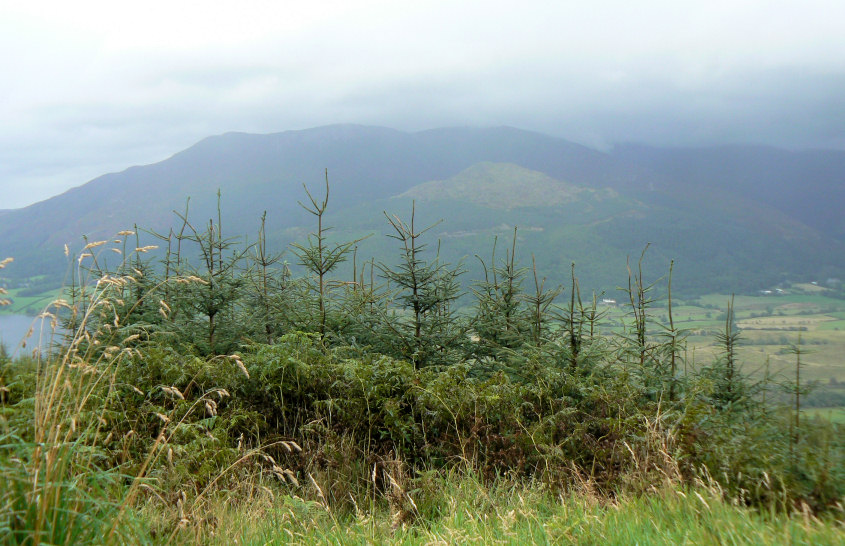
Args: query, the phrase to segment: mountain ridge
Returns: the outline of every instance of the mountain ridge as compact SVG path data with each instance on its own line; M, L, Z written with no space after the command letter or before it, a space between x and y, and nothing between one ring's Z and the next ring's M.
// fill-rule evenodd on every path
M192 218L216 217L217 189L221 189L225 228L234 236L254 232L262 212L268 210L268 230L280 244L287 244L283 233L302 233L310 218L296 203L304 198L303 182L319 193L327 168L331 187L330 211L359 210L375 215L375 211L355 207L389 200L421 185L447 181L477 164L512 164L511 178L534 179L540 185L562 180L581 191L615 191L620 199L639 203L635 216L613 218L587 234L597 244L620 251L658 239L672 239L656 221L674 222L673 228L697 241L698 255L672 244L696 264L711 259L709 254L732 255L716 249L732 245L749 246L748 239L785 247L774 262L758 251L753 253L762 272L770 265L780 277L807 273L808 267L841 275L845 226L834 200L845 191L837 176L845 170L845 152L806 153L729 147L720 150L662 149L627 144L604 152L555 137L509 127L487 128L441 128L415 132L348 124L261 135L235 132L208 137L160 162L106 174L51 199L0 214L0 254L15 256L19 276L40 274L63 263L62 245L80 248L80 235L103 239L136 224L163 234L177 221L172 210L184 211L189 196ZM532 200L542 218L553 217L565 203L546 203ZM570 210L553 221L565 223L584 211ZM821 173L818 181L805 181L803 173ZM826 183L833 200L817 196ZM463 203L473 201L467 193L451 197ZM801 262L786 268L790 252ZM443 212L461 214L446 203ZM573 244L573 227L565 238ZM795 202L813 205L805 211Z

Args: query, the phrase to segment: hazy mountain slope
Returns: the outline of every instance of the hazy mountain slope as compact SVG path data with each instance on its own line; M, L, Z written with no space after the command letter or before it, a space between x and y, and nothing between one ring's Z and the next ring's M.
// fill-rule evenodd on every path
M222 190L224 214L230 234L253 230L262 212L268 209L268 224L272 230L300 224L306 217L296 203L304 197L301 184L320 189L325 168L329 171L333 203L346 205L400 193L415 184L448 176L481 160L543 162L561 170L569 165L583 178L600 169L603 154L555 138L513 129L445 129L411 134L383 128L343 125L265 135L232 133L206 139L162 162L103 176L54 198L0 216L0 251L19 257L17 271L31 275L57 266L64 243L80 242L79 235L86 234L96 240L136 224L163 232L176 220L171 210L184 210L186 197L191 196L191 217L200 221L215 215L216 189Z
M702 150L667 150L625 145L608 154L541 134L509 128L476 129L454 128L408 133L383 128L343 125L265 135L231 133L206 139L160 163L106 175L44 202L0 214L0 255L17 257L7 274L21 276L64 271L63 244L79 250L83 233L96 240L136 224L162 232L179 221L171 211L184 209L186 197L191 196L191 219L199 227L216 214L216 191L222 190L224 234L255 233L261 213L267 209L270 240L281 246L308 234L310 218L296 204L305 197L302 183L321 194L324 169L328 169L331 186L330 220L340 230L361 235L383 225L382 209L409 209L410 197L420 200L420 215L446 219L440 232L445 241L459 241L453 255L484 253L489 246L496 227L522 225L526 239L536 241L525 249L548 257L549 266L565 272L573 259L599 275L602 270L623 270L626 253L638 254L645 242L654 242L654 256L679 258L691 283L718 280L729 290L732 278L764 275L767 280L801 274L841 276L845 254L834 236L845 233L839 202L842 184L837 182L845 152L796 152L738 147ZM448 196L435 203L430 197Z
M494 238L499 237L500 257L510 243L514 226L519 226L517 254L524 266L530 266L533 254L541 276L548 276L551 282L565 281L572 261L576 263L584 289L612 290L626 281L626 257L636 260L647 243L652 243L647 255L645 271L652 280L667 274L670 260L676 260L675 287L688 293L715 290L754 291L796 276L811 276L834 273L845 264L845 247L767 206L739 200L723 207L724 194L717 193L684 204L667 199L662 205L640 201L608 189L600 190L559 181L537 172L510 164L479 163L448 179L420 184L393 198L365 204L336 214L331 223L359 236L369 232L377 235L360 244L361 254L388 261L399 252L394 243L383 235L389 232L382 211L409 219L412 199L416 199L417 227L423 227L443 219L429 234L428 243L434 247L440 239L443 258L455 263L463 258L470 278L479 278L482 272L474 253L488 261Z
M682 198L717 189L728 191L733 195L755 202L765 204L827 235L845 240L845 216L841 212L841 204L845 202L845 152L817 150L794 152L765 147L738 146L698 149L663 149L634 145L616 147L612 155L623 165L629 165L632 171L644 172L648 175L635 178L618 178L613 185L620 189L642 192L650 189L672 194Z

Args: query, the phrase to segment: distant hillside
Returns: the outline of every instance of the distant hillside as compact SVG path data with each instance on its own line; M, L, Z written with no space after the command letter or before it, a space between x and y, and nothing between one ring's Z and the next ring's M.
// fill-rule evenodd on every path
M184 210L186 198L190 195L192 216L203 219L216 214L216 190L222 190L224 211L230 233L252 232L262 211L267 210L271 230L298 225L306 218L296 202L303 197L302 184L319 187L326 168L332 182L332 203L348 205L401 193L417 183L445 178L482 160L508 161L532 166L540 162L556 169L571 170L576 180L586 181L605 158L601 153L562 140L513 129L443 129L410 134L383 128L341 125L266 135L234 133L210 137L160 163L105 175L54 198L0 216L0 239L4 253L18 257L17 272L27 276L61 267L65 242L78 249L82 233L94 239L105 237L134 224L165 232L173 221L172 210Z
M667 275L670 260L676 260L675 287L690 294L702 291L752 291L787 280L830 273L843 266L841 258L826 261L832 251L841 252L845 247L769 207L741 199L725 202L725 195L715 191L713 198L699 198L685 204L668 201L662 204L636 199L611 189L600 190L559 181L540 173L510 164L479 163L448 179L420 184L396 197L362 205L337 214L332 225L343 226L358 235L369 232L378 234L387 233L382 211L408 218L412 200L416 200L419 227L444 219L431 233L429 243L441 240L441 254L452 263L464 258L471 279L483 274L475 254L489 262L494 236L499 238L499 257L510 244L514 226L518 226L517 258L525 267L531 264L533 254L540 274L557 283L566 280L571 262L576 262L582 288L611 291L626 281L626 261L629 255L635 262L647 243L651 243L644 269L651 280ZM361 243L362 254L382 258L397 254L390 239L375 237Z
M794 152L759 146L737 146L697 149L663 149L634 145L627 145L615 148L613 155L620 164L630 166L630 171L648 173L644 176L618 178L617 188L630 191L667 193L682 198L714 190L727 192L731 195L768 206L831 237L845 240L845 216L841 212L841 203L845 203L845 152L829 150L813 150Z
M255 234L262 211L267 211L269 239L280 248L307 235L311 220L296 203L304 198L303 183L320 193L326 168L332 187L329 219L339 235L384 232L383 209L402 214L416 198L420 218L446 220L436 230L444 252L454 259L488 251L495 235L506 236L515 224L520 226L520 253L526 264L534 253L546 276L562 281L573 259L596 287L611 289L623 281L626 255L637 255L648 241L654 270L664 271L670 258L677 258L677 279L691 289L743 290L785 279L845 276L845 227L840 211L845 152L799 152L737 147L701 150L668 150L622 145L608 154L545 135L509 128L474 129L455 128L409 133L384 128L343 125L265 135L234 133L210 137L162 162L107 175L41 203L0 214L0 255L17 258L3 273L21 277L65 272L64 243L77 250L83 245L80 235L99 240L136 224L165 234L177 222L173 210L183 211L190 196L190 217L199 224L216 215L216 190L222 191L224 231L231 235ZM386 238L379 236L362 243L361 251L389 257Z
M527 169L514 164L483 162L473 166L444 181L433 181L415 186L398 196L418 200L422 202L448 200L463 201L494 209L511 209L521 207L544 207L560 205L577 201L583 193L597 194L597 190L558 181L543 173ZM613 190L604 190L601 194L611 197L617 196Z

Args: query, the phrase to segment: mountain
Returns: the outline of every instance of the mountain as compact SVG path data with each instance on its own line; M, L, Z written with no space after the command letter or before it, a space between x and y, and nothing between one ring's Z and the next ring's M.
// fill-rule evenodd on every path
M441 255L451 263L478 254L489 264L494 238L498 238L500 258L510 246L514 227L518 227L517 259L527 267L535 260L540 276L548 276L551 282L565 282L572 262L576 263L580 281L587 294L591 289L610 291L627 281L627 260L630 255L635 263L647 243L651 243L645 259L645 275L653 280L667 274L671 260L675 260L674 286L687 294L716 291L754 291L796 276L804 278L837 272L842 268L845 244L826 237L772 208L737 197L725 202L725 194L718 193L686 203L635 197L610 188L598 189L555 179L517 165L485 162L476 164L450 178L417 185L395 197L351 207L335 217L333 225L344 226L357 235L385 232L384 212L407 220L415 200L418 226L426 226L445 219L429 233L429 243L441 241ZM391 257L383 237L365 241L360 245L363 256ZM477 259L463 260L471 278L479 279L483 272Z
M654 275L665 274L670 258L676 258L676 279L690 290L746 290L791 278L842 276L845 269L845 230L837 199L844 196L845 152L790 152L766 148L660 149L626 144L604 153L546 135L506 127L485 129L450 128L411 133L376 127L342 125L265 135L234 133L210 137L160 163L106 175L41 203L0 214L0 255L16 256L14 265L3 272L21 277L65 271L64 243L77 250L82 246L81 234L99 240L136 224L162 234L180 223L173 211L184 211L190 195L189 218L201 225L217 215L217 190L221 191L224 232L237 237L256 232L260 215L267 210L269 240L280 247L308 235L311 219L296 203L304 198L303 182L319 196L327 168L331 192L328 219L340 236L385 232L384 211L406 215L415 199L421 220L445 220L432 233L442 240L443 253L451 259L488 253L494 236L509 237L514 225L520 226L520 257L529 264L533 252L542 274L561 282L569 272L569 261L577 262L585 285L609 289L625 280L626 256L638 256L647 242ZM360 244L363 255L390 256L384 237L377 235Z

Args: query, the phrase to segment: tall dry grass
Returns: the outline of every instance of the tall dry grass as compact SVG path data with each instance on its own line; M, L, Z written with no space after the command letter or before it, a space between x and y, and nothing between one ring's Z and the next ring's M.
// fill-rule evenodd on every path
M130 256L151 249L143 246L128 253L111 273L99 269L98 254L106 251L124 255L132 231L122 231L117 240L89 242L75 261L75 286L80 288L67 298L54 300L39 316L45 325L30 356L22 356L14 365L32 370L16 370L19 376L30 372L31 390L8 411L3 397L0 418L0 544L91 544L144 542L147 535L134 513L140 497L163 498L149 474L161 461L172 458L171 442L179 430L194 414L216 416L218 402L230 394L223 389L212 388L193 397L181 410L149 416L160 425L144 455L115 458L114 447L115 435L121 435L124 447L137 439L138 433L108 419L111 407L127 387L145 396L136 386L122 384L121 367L144 357L138 347L138 334L127 332L124 326L132 323L132 315L144 300L158 294L160 286L147 287L134 304L127 305L128 295L141 284L143 272L131 265ZM226 473L252 459L268 456L260 449L246 450L199 494L178 499L179 529L199 516L212 489ZM248 376L247 370L237 355L225 355L215 358ZM155 386L174 400L185 401L185 395L173 385ZM172 277L165 281L180 284L203 283L198 277ZM281 441L273 443L289 450L302 449L294 442ZM170 310L166 302L159 300L159 311L166 317ZM271 473L292 473L272 463ZM12 260L0 261L0 269Z
M0 519L0 535L2 542L12 544L67 544L100 542L121 536L122 527L114 523L120 515L119 502L125 476L105 463L103 444L112 432L103 415L108 400L113 395L118 368L134 351L102 326L102 317L112 313L115 326L121 318L114 313L115 293L132 281L128 276L116 277L106 275L94 281L84 300L69 302L63 298L52 302L39 317L49 327L39 335L50 338L37 340L31 356L22 358L33 367L34 385L32 396L18 402L18 409L27 408L26 412L9 413L17 419L12 423L3 418L0 448L0 501L3 507ZM61 333L60 320L69 316L74 327L72 331ZM83 250L83 256L104 242L89 243ZM65 344L55 343L60 338L65 338Z
M142 480L149 463L157 457L168 440L165 426L154 443L147 460L133 476L122 475L121 468L109 464L105 446L113 437L115 431L104 417L110 400L114 398L119 369L124 362L140 355L129 339L119 339L119 326L127 317L118 313L123 294L136 279L133 275L101 273L96 265L96 250L111 241L99 241L86 244L77 262L78 286L87 287L71 301L56 299L38 316L49 328L43 329L31 355L20 359L33 367L34 387L30 396L18 402L16 410L27 408L26 412L9 412L16 419L11 424L4 416L0 422L0 542L11 544L67 544L125 542L135 535L127 509ZM133 233L125 230L109 249L121 253L120 248ZM83 268L85 258L94 262L95 267ZM61 322L72 325L70 330L62 330ZM94 279L92 271L99 273Z
M402 507L408 500L389 501L370 507L363 503L353 512L337 512L327 509L315 491L311 494L284 492L270 486L258 486L238 504L219 498L205 507L204 518L163 537L155 543L226 544L637 544L771 544L834 545L844 543L845 528L833 518L819 519L808 512L791 514L759 512L726 500L715 482L703 481L691 487L660 485L648 494L623 494L611 497L599 494L594 489L577 487L565 492L554 492L539 482L511 481L502 477L491 482L471 473L456 470L430 477L424 490L405 491L405 485L397 485L414 500L414 517L406 517ZM147 508L143 513L150 521L162 521L163 513Z

